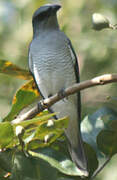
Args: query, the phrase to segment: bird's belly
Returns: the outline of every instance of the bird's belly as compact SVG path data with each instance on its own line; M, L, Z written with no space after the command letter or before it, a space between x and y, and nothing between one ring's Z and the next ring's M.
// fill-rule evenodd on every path
M61 58L56 55L57 56L51 54L51 57L49 54L48 57L44 55L45 56L40 56L41 58L38 57L38 62L37 60L34 64L34 70L38 76L36 81L38 85L40 90L45 98L46 98L50 95L52 95L60 91L61 89L66 88L75 83L76 81L76 79L73 65L71 61L70 62L69 57L63 57L61 55ZM55 58L52 57L54 56Z
M72 64L68 63L70 64L63 62L65 63L58 63L60 62L60 58L55 64L55 62L54 58L52 62L52 58L50 61L46 61L45 63L41 63L39 60L37 65L36 63L34 67L37 75L37 83L40 90L40 91L44 97L44 98L48 98L51 95L53 95L57 93L62 89L66 88L70 86L76 82L76 79L74 69L72 65ZM51 107L54 112L58 112L60 113L56 116L59 118L66 116L69 116L71 120L74 118L75 121L77 119L77 94L70 96L66 99L65 97L65 99L58 102ZM73 121L71 121L70 126L71 128ZM77 121L73 122L75 123Z

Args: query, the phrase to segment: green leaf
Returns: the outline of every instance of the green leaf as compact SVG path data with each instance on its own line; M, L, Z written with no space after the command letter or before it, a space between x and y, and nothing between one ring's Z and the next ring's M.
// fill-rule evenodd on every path
M11 179L16 180L47 180L45 179L52 180L57 180L57 172L58 172L55 168L51 167L49 163L46 162L42 159L38 159L34 157L26 156L22 153L21 152L17 152L14 156L12 168L12 175Z
M22 180L26 179L30 180L34 179L32 180L37 180L38 178L37 179L37 174L35 169L35 165L33 161L34 160L30 158L25 156L23 153L19 152L15 153L14 155L12 167L11 179L16 180Z
M32 103L38 98L40 97L40 94L39 94L35 84L33 80L30 81L21 87L16 93L16 94L13 99L12 104L12 108L8 115L4 118L4 121L12 121L15 117L16 116L20 113L21 110Z
M69 127L68 126L68 121L69 123L68 119L69 121L68 117L66 117L56 120L52 119L54 120L50 120L47 122L42 123L40 126L38 126L35 136L35 137L38 136L36 137L40 136L44 137L44 136L49 134L52 133L56 133L54 134L61 132L59 133L63 133L65 128ZM49 121L51 121L54 123L51 125L49 125Z
M38 147L43 147L48 146L52 143L59 137L63 134L64 130L64 128L66 128L68 124L68 118L66 117L56 120L52 119L53 117L56 113L52 113L48 114L47 113L46 111L45 115L38 116L30 120L27 120L17 124L14 124L12 125L15 131L16 128L21 126L21 127L25 129L23 129L24 133L22 139L25 143L25 148L28 149L34 149ZM18 144L19 144L15 137L15 141L11 143ZM51 120L53 123L52 125L50 122ZM14 145L12 144L10 144L10 147Z
M117 128L116 130L117 125L117 121L113 121L111 124L110 129L104 130L101 131L97 137L97 143L99 148L102 152L108 156L110 156L110 157L117 153Z
M117 120L112 120L114 121L111 121L109 125L110 125L109 128L110 130L117 131Z
M96 153L90 145L85 143L84 146L86 154L86 155L88 162L88 166L89 176L91 176L98 167L98 162L97 158Z
M34 125L38 126L44 123L44 122L48 123L46 121L54 116L56 113L49 113L49 114L38 116L30 120L26 120L21 122L17 124L12 125L15 127L18 125L22 125L20 126L26 127L30 125Z
M63 130L60 134L60 132L56 132L56 134L52 133L48 135L45 135L45 139L43 138L42 140L42 136L40 139L40 135L38 138L32 138L31 142L30 140L29 143L26 144L26 149L31 150L33 150L39 148L50 146L50 144L51 144L56 141L60 136L61 138L62 133L63 135Z
M58 173L57 169L51 166L50 165L50 164L42 159L37 158L35 159L34 157L35 161L35 169L38 176L36 177L39 177L35 180L57 180L58 179L57 176L58 178Z
M32 136L28 137L24 140L26 144L26 148L29 149L34 149L40 147L44 147L48 146L52 143L63 134L65 128L67 128L68 124L68 118L66 117L56 120L52 119L50 119L55 113L51 114L45 115L44 116L35 118L34 120L29 120L25 125L28 123L28 126L32 124L34 125L35 123L36 127L34 128L29 128L26 132L28 135L32 130ZM22 125L24 126L24 121ZM49 122L52 121L51 123ZM43 122L42 120L43 118ZM30 123L28 122L30 121Z
M83 136L83 140L89 144L95 149L98 154L99 152L99 151L97 147L97 143L96 142L97 136L101 130L102 130L107 127L108 127L109 123L113 120L116 119L117 115L117 113L111 109L109 108L108 108L105 107L101 108L91 115L90 116L86 116L82 122L81 125L81 129Z
M93 119L92 119L88 116L86 116L82 122L81 124L81 128L83 139L83 140L89 144L98 152L96 141L96 138L98 134L101 130L102 129L104 128L104 124L102 120L100 118L99 120L95 119L94 118L94 122Z
M32 77L30 73L29 72L29 71L22 69L10 62L5 60L0 60L0 73L2 73L16 77L20 79L27 80L31 79Z
M97 137L100 132L106 128L107 128L111 125L109 125L111 121L116 119L117 115L117 113L111 109L109 108L104 107L100 109L94 113L90 116L86 116L82 122L81 125L82 134L83 136L83 140L93 147L93 148L95 151L98 159L99 165L100 167L106 159L106 158L105 154L103 154L97 144Z
M85 174L79 169L78 169L72 161L66 158L66 156L65 156L61 153L52 149L48 148L44 148L39 150L34 152L35 151L28 151L29 154L33 157L37 157L37 158L45 160L47 162L53 167L59 170L61 173L72 176L82 176Z
M4 171L8 172L11 172L12 164L12 154L13 154L12 150L8 149L8 150L2 152L1 150L0 155L0 169L1 167Z
M31 150L36 149L41 147L41 148L46 146L47 145L43 143L45 142L41 140L36 138L33 138L30 142L26 144L26 149Z
M8 122L2 122L4 123L0 123L0 148L4 148L10 143L11 143L14 137L14 133L12 125Z

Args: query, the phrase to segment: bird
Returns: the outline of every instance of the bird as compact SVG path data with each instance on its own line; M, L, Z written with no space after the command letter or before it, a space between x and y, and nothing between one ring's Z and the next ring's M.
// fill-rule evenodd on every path
M29 51L28 55L29 63L29 69L36 83L38 89L40 93L44 99L48 98L57 93L63 92L64 94L64 89L71 86L75 83L79 83L80 81L79 73L78 60L74 49L71 42L64 32L61 31L58 22L57 13L61 6L60 4L45 4L37 9L34 13L32 18L33 36L32 40L29 46ZM66 139L68 140L68 150L70 154L72 161L76 164L77 168L81 170L85 176L88 176L87 159L86 154L84 150L84 147L80 128L81 118L81 103L80 92L72 95L59 101L50 107L52 108L48 109L52 112L60 112L56 116L57 119L65 116L69 116L69 122L68 126L65 130Z

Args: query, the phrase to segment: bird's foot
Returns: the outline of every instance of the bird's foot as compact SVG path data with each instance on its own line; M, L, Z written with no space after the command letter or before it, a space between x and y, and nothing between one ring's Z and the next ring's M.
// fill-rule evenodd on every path
M62 99L63 97L64 99L66 95L65 91L65 88L63 88L58 92L58 96Z
M46 105L45 103L44 105L44 100L42 100L38 102L38 111L41 112L47 108Z

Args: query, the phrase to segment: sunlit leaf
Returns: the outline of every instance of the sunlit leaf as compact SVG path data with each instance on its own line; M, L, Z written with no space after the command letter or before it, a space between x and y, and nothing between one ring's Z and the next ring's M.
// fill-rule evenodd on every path
M56 114L54 113L52 114L45 115L43 116L37 117L33 119L19 123L24 127L29 127L25 132L24 140L26 145L26 148L29 149L34 149L38 147L43 147L48 146L52 143L59 137L63 134L64 130L68 125L68 118L66 117L56 120L52 119L49 118L51 118ZM50 121L54 122L53 123L51 126ZM17 125L12 125L15 126Z
M69 119L67 118L69 117L65 117L57 120L53 120L53 125L49 125L48 126L49 122L45 122L43 123L39 126L38 126L35 136L42 136L43 137L48 134L52 133L56 133L58 131L59 132L60 130L60 133L65 131L63 130L66 128L67 128L69 120L68 122Z
M13 76L14 77L25 80L28 80L32 78L31 73L30 75L29 71L25 70L20 68L14 64L8 61L4 60L1 60L0 58L0 73L2 73Z
M14 131L17 127L21 126L23 128L24 126L24 131L23 140L25 143L27 149L28 145L27 144L32 147L33 142L35 144L39 138L39 141L45 138L43 137L47 135L47 131L46 127L45 130L43 127L43 131L38 134L37 131L38 127L41 127L42 124L46 124L47 125L48 120L54 116L55 114L56 113L51 113L49 114L38 116L30 120L23 121L17 124L13 124ZM49 143L51 143L56 140L56 138L60 136L63 132L62 128L58 133L57 131L57 127L56 129L49 131L49 133L57 132L54 134L57 134L55 138L55 135L53 138L49 139ZM45 146L44 141L40 144L42 145L38 144L38 147L43 147ZM64 124L65 122L64 128L66 125L66 120L67 122L66 118L63 118L64 123L61 124ZM19 145L19 142L15 142L16 144L18 143ZM35 148L34 146L33 150ZM12 145L11 143L10 145ZM58 122L57 123L58 125Z
M40 159L42 159L49 163L51 166L57 169L61 172L67 175L76 176L81 176L85 174L82 171L76 167L74 163L61 153L52 149L48 148L44 148L39 150L37 151L39 152L35 151L37 152L32 151L28 151L28 152L31 156L36 157Z
M30 81L21 87L16 93L13 99L12 106L10 113L6 116L4 120L6 121L10 121L14 119L17 114L20 113L21 110L32 103L38 98L40 97L40 95L33 80Z
M43 144L45 143L41 140L36 138L32 138L34 139L30 141L26 146L27 149L31 150L36 149L41 147L41 148L46 146L46 144Z
M8 122L3 122L5 123L0 123L0 148L4 148L12 141L14 137L14 133L12 125Z
M21 122L17 124L12 125L15 127L18 125L20 125L24 127L31 125L36 125L36 126L41 124L45 121L46 121L54 116L56 113L52 113L45 115L36 117L30 120L26 120Z
M42 137L40 138L41 137L35 138L34 138L30 141L28 141L30 142L26 144L26 149L31 150L33 150L39 148L51 146L49 145L51 144L57 140L57 138L61 137L61 136L63 133L63 131L60 132L52 133L48 135L45 136L45 140L43 137L44 140L39 140L43 138ZM47 136L47 141L46 139Z

